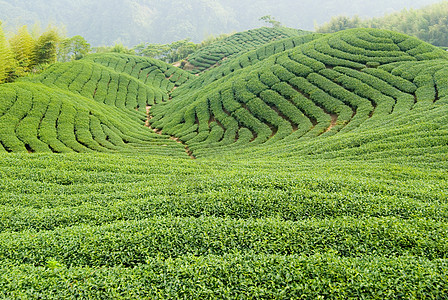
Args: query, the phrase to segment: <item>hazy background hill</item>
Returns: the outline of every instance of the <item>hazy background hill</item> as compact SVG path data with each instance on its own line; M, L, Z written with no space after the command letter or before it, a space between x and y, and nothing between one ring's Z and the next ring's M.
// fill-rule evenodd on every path
M198 42L210 35L245 30L261 26L260 16L271 15L286 26L308 30L314 29L315 25L328 21L332 16L339 15L370 17L379 16L406 8L418 8L425 5L438 2L438 0L379 0L375 1L355 0L324 0L320 1L306 0L260 0L256 1L240 0L97 0L80 0L76 1L62 0L0 0L0 20L3 20L8 28L12 29L18 25L39 23L44 26L49 23L66 26L68 35L82 35L93 45L110 45L116 42L121 42L127 45L135 45L141 42L165 43L190 37L193 41Z

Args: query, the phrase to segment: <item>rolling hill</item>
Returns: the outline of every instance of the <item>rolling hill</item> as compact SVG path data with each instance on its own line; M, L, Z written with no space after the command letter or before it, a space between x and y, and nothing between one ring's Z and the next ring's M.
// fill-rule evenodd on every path
M353 29L331 34L296 34L273 40L264 38L227 56L217 56L197 74L154 59L122 54L95 54L75 62L55 64L42 73L0 86L0 266L0 298L81 298L224 299L247 298L278 299L398 299L444 298L448 291L448 189L448 53L410 36L380 29ZM222 41L190 56L190 62L220 49ZM232 38L254 40L252 30Z
M330 140L340 144L341 134L362 135L372 128L379 129L385 121L391 121L404 114L421 112L422 116L428 113L429 107L444 110L443 78L446 71L448 53L413 38L392 32L364 29L352 30L325 36L313 36L301 39L302 45L294 38L271 44L235 59L232 66L223 65L174 91L172 101L156 107L152 110L154 117L151 121L152 126L181 139L199 154L206 155L227 149L232 151L263 144L262 153L271 145L278 150L284 146L299 148L303 142L319 143L321 139L333 136ZM276 52L275 47L288 48L287 43L293 48ZM293 40L299 46L293 47ZM381 130L391 129L386 127Z
M135 57L123 57L112 55L92 56L87 59L70 63L56 64L40 75L16 83L2 85L2 106L0 151L19 152L84 152L97 151L106 152L121 151L175 153L181 146L167 136L161 136L144 126L147 119L146 112L148 106L168 100L168 92L189 79L193 75L160 61Z
M262 27L264 28L255 29L230 35L222 40L213 43L200 49L188 57L187 64L182 68L188 69L194 73L196 73L207 70L216 66L227 60L231 61L233 56L237 56L243 53L254 49L270 42L288 37L305 35L310 34L310 32L283 27L276 28L272 28Z

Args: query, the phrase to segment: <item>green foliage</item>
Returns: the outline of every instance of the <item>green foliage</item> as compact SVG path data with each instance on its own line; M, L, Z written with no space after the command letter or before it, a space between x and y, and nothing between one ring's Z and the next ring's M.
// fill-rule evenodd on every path
M15 84L6 84L1 87L3 98L8 104L0 118L1 130L0 134L2 146L6 151L21 152L89 152L93 150L103 152L120 151L142 151L141 147L153 148L160 144L164 138L153 133L142 126L141 115L122 112L114 108L108 108L103 104L99 104L88 99L56 88L50 89L41 84L29 83L17 83ZM177 148L174 142L166 141L173 149ZM164 153L167 149L159 149Z
M203 298L207 292L212 297L229 297L240 295L243 285L246 297L262 294L273 298L282 292L287 299L306 292L310 299L326 295L330 297L371 297L394 298L399 293L406 295L443 297L446 290L446 222L448 218L447 195L443 188L447 179L444 162L433 163L422 161L410 167L407 163L395 163L384 157L373 161L306 158L233 160L205 159L198 162L153 155L133 156L103 154L27 155L0 155L3 179L0 183L2 210L0 242L0 258L3 268L0 280L4 297L18 297L36 292L61 298L75 295L110 297L175 297Z
M58 61L66 62L80 59L84 57L90 53L91 49L90 44L81 36L78 35L73 37L64 39L61 44L58 50Z
M186 72L159 61L117 54L94 55L82 60L63 64L55 64L41 74L14 84L1 86L4 113L0 116L1 132L0 142L4 151L13 152L89 152L93 151L108 152L122 151L129 152L151 151L155 153L171 153L175 156L183 156L183 146L171 141L165 136L156 135L150 130L141 126L147 118L145 115L147 106L167 100L169 91L187 81L191 75ZM148 72L141 72L151 67L155 68L151 71L155 78L150 77ZM135 71L130 74L123 73L125 69Z
M109 46L95 47L94 50L95 53L111 53L130 54L135 54L135 50L133 49L131 49L121 43L115 43L115 45L113 46Z
M12 50L14 54L15 59L18 63L18 67L17 72L19 76L23 76L24 72L28 72L37 62L36 53L37 46L36 42L29 32L26 25L18 29L18 31L9 41Z
M168 63L174 63L184 59L189 55L195 52L200 46L192 42L188 38L183 40L177 41L170 44L151 44L147 43L138 45L133 48L137 55L153 58L159 59L164 61Z
M350 18L346 16L335 16L337 17L332 17L332 19L327 23L317 28L317 32L333 33L336 32L352 28L356 28L365 27L361 25L362 22L359 16L355 16L351 18Z
M49 27L46 31L39 36L37 33L38 29L33 33L38 37L34 38L29 32L27 26L21 26L18 30L9 40L9 47L4 40L4 35L3 30L0 36L0 61L2 59L3 67L0 83L6 81L13 81L19 77L23 77L31 73L40 73L57 61L57 57L61 61L68 61L82 58L85 55L90 51L90 46L80 35L75 37L62 40L62 36L57 28L53 27Z
M292 143L296 139L310 139L361 130L373 122L380 121L392 114L396 114L439 101L432 77L436 69L432 70L425 76L408 72L422 72L425 68L445 68L448 55L442 50L411 37L388 31L372 29L353 29L330 35L313 35L283 39L237 57L207 72L172 92L172 100L165 105L153 109L156 117L153 126L178 137L193 149L197 157L214 155L240 149L243 154L262 143L266 146ZM208 138L212 131L216 134L218 130L212 125L215 118L223 125L219 131L221 140L212 139L213 144ZM242 145L237 134L243 128L252 131L252 137ZM200 118L199 111L210 111L210 116ZM222 123L227 119L233 120L229 128ZM398 74L398 69L407 72Z
M308 32L282 27L269 28L263 27L262 28L250 30L245 32L236 33L230 36L206 46L202 47L187 58L188 63L184 67L185 70L200 72L214 67L238 55L250 50L260 47L273 41L288 37L300 36L305 34Z

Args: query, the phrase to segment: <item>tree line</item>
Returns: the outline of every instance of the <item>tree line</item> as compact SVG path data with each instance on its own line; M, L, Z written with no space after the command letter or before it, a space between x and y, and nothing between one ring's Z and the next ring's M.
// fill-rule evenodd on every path
M199 49L229 36L231 34L224 34L217 36L210 35L209 37L200 43L194 43L189 39L185 39L166 44L150 43L142 43L130 48L120 43L110 46L92 47L82 36L66 37L62 34L62 30L54 26L50 26L42 34L36 34L36 30L30 30L26 25L19 28L16 33L10 33L3 30L0 21L0 83L11 82L17 78L42 71L50 65L58 61L65 62L80 59L90 53L104 53L113 52L130 54L154 58L170 63L180 62Z
M317 28L318 32L330 33L351 28L378 28L392 30L414 36L436 46L444 47L448 47L448 0L440 3L427 6L421 9L406 9L399 12L390 14L380 18L362 19L358 16L351 17L343 16L334 17L327 23Z
M14 27L23 23L30 25L38 22L45 25L49 22L53 24L65 24L69 35L80 34L88 40L93 46L112 45L116 42L121 42L128 47L147 41L164 44L189 37L193 42L198 43L211 34L217 35L234 31L239 32L256 28L260 25L259 17L270 14L277 17L285 26L305 30L313 30L313 23L322 24L334 16L344 13L350 15L359 14L367 17L380 16L386 11L402 9L404 7L420 7L441 0L378 0L374 1L356 0L283 0L273 1L265 0L257 1L225 0L172 0L168 1L156 0L30 0L0 0L0 19L5 21L8 26Z
M68 61L80 58L90 52L90 46L83 37L77 36L65 38L59 29L50 25L44 32L39 34L38 30L30 31L26 25L19 28L16 33L5 33L0 22L0 83L10 82L19 77L25 76L30 73L36 73L44 69L57 61Z

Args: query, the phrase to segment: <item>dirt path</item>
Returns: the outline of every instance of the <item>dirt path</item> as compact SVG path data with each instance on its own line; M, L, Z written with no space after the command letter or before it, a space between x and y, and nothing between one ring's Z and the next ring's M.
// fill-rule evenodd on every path
M157 134L162 135L162 131L161 130L156 128L152 128L150 124L150 119L151 121L152 117L150 113L152 106L148 105L146 107L146 112L147 118L145 122L145 126L149 128L155 132ZM193 153L185 143L178 138L176 137L171 136L170 139L171 140L175 141L180 144L184 146L186 152L190 157L192 159L196 159L196 158L193 154Z
M329 132L335 125L336 127L338 116L335 114L330 114L331 116L331 121L330 125L326 130L324 133Z

